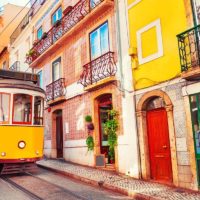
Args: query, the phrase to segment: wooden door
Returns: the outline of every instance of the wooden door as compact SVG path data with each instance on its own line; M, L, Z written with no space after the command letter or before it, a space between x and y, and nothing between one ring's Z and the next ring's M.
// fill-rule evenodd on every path
M63 127L62 116L56 116L56 138L57 154L57 158L63 158Z
M169 134L167 116L166 110L163 108L159 109L153 110L147 112L147 126L148 132L149 152L150 160L151 178L155 180L168 182L172 182L172 173L171 158L170 149Z

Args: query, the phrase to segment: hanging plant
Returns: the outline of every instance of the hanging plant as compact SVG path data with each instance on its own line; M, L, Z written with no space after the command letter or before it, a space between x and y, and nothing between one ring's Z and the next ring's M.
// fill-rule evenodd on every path
M88 116L85 116L85 120L87 124L88 136L86 140L87 148L88 146L88 151L93 151L94 149L94 140L92 134L91 136L91 132L94 130L94 126L92 122L92 117L90 115L86 115Z
M88 116L85 116L85 120L87 124L87 128L89 132L94 130L94 126L92 122L92 117L90 115L86 115Z
M114 110L111 110L108 112L109 116L107 120L104 124L103 127L106 135L107 133L108 137L109 151L109 156L111 161L114 161L115 157L115 147L117 144L117 137L118 123L119 125L118 121L117 116L118 118L118 112Z
M94 149L94 141L92 136L88 136L86 140L87 148L88 146L88 151L93 151Z

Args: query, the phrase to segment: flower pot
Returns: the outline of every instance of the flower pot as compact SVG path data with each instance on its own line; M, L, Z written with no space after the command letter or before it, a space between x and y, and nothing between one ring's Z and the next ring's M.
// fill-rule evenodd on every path
M90 131L94 130L94 126L93 123L88 123L87 127L89 131L90 129Z
M61 20L59 20L55 22L54 27L58 27L61 23Z
M47 33L45 31L42 36L42 40L43 39L47 38Z

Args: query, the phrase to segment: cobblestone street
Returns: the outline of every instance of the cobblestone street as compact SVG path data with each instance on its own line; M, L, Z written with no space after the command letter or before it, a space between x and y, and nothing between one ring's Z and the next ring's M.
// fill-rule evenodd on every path
M99 200L103 199L108 200L125 200L132 199L127 197L120 194L108 191L102 188L96 188L87 184L79 182L79 181L68 178L64 176L64 177L54 172L43 169L38 169L38 171L34 173L28 174L23 174L15 176L8 176L8 179L0 179L0 200L26 200L30 199L51 200L94 200L92 199Z
M38 162L39 165L42 166L59 171L68 175L75 178L98 185L100 183L107 188L120 191L125 194L125 193L133 197L146 199L169 200L200 200L200 193L188 191L190 190L183 190L185 189L171 187L160 184L139 180L138 180L124 176L119 175L113 172L106 171L87 167L76 165L62 161L52 160L43 160Z

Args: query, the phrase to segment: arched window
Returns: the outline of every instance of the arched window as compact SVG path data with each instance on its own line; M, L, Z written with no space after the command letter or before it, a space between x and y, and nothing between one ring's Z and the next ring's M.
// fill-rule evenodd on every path
M32 120L32 96L25 94L14 94L13 99L13 124L31 124Z
M149 110L147 111L156 109L160 108L165 107L165 103L163 99L164 98L158 97L154 97L148 102L147 106L147 110Z

